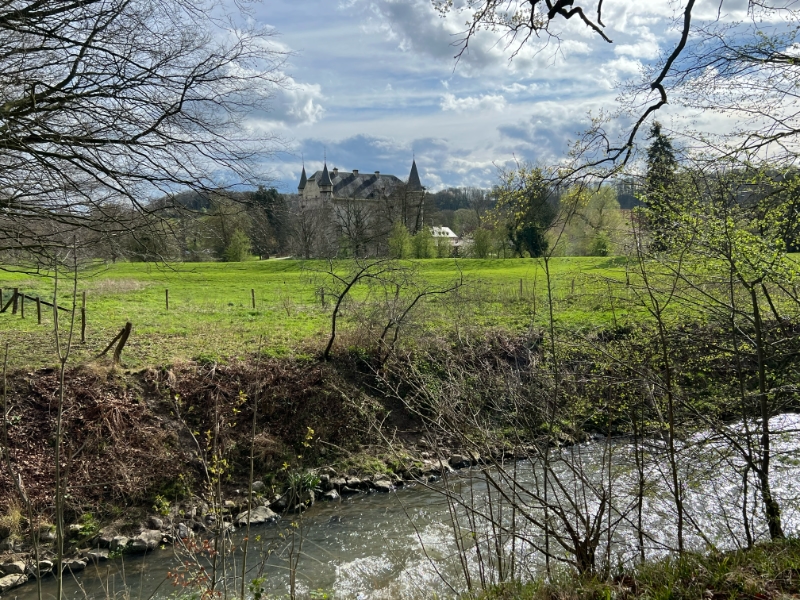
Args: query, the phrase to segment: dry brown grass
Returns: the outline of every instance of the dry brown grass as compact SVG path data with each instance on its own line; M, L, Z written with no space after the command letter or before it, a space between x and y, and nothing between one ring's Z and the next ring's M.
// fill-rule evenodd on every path
M99 279L92 282L88 287L88 292L93 294L104 295L122 294L131 292L140 291L149 285L137 279L124 278L126 279Z
M25 519L22 507L15 501L11 501L6 507L5 512L0 517L0 539L5 538L19 538L21 534Z

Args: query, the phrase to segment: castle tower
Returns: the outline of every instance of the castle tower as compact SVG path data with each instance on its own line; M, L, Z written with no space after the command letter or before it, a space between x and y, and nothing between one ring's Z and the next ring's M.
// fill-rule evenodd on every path
M412 165L407 185L410 192L422 192L424 189L421 183L416 164L415 160L412 160Z
M327 164L325 163L322 173L318 182L318 186L321 194L324 197L331 197L333 189L333 185L327 168Z
M303 165L301 177L298 187L298 192L301 196L302 195L307 183L307 175L304 167Z

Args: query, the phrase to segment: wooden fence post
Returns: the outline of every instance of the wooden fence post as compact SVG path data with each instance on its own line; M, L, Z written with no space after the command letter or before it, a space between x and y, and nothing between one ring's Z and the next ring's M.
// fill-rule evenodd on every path
M18 311L18 299L19 289L17 288L13 288L12 314L16 314Z
M118 365L121 361L121 354L124 347L130 335L132 328L132 323L127 321L124 328L122 331L120 339L118 344L114 352L113 357L113 363Z
M165 291L165 301L166 309L168 312L169 308L169 291L167 288Z
M82 293L81 319L81 343L85 343L86 318L86 292L85 289Z
M253 289L251 289L251 294L252 308L255 309L256 307L255 290Z
M125 327L118 333L101 353L95 357L95 360L105 356L112 347L117 344L115 351L114 349L113 360L114 364L120 364L122 351L131 333L132 327L132 323L127 321Z
M1 310L4 305L3 296L3 290L4 289L0 288L0 308Z
M41 302L40 297L37 296L36 300L37 318L37 324L41 325Z
M25 317L25 309L24 311L25 303L25 297L24 293L19 295L20 303L20 315L23 320Z

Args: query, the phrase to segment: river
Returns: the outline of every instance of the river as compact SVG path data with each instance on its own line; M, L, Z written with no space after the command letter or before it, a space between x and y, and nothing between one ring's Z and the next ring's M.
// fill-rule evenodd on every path
M300 518L285 516L278 524L252 528L247 579L262 575L265 594L284 597L289 588L290 562L298 556L296 574L298 592L306 597L317 590L333 591L336 598L408 598L451 597L467 588L453 527L452 506L442 492L445 481L429 485L413 484L389 494L362 494L340 502L316 504ZM741 476L736 473L737 459L721 452L719 443L698 444L699 435L681 462L681 477L688 520L686 531L687 546L700 551L708 548L709 542L719 548L733 548L744 541ZM633 526L636 512L631 500L635 484L632 445L620 440L609 446L601 442L561 450L569 465L579 464L589 476L583 484L562 474L574 497L579 498L589 513L598 506L597 491L609 473L615 513L611 514L611 547L607 553L607 530L598 548L598 563L609 558L612 565L630 565L639 552ZM167 572L175 572L188 555L173 548L164 548L142 557L128 557L90 566L75 579L65 580L65 599L124 598L128 600L164 599L182 591L167 580ZM469 522L463 511L459 512L461 546L470 560L469 575L473 583L496 576L497 562L490 555L492 547L507 557L513 548L515 572L525 578L541 571L542 555L534 549L543 539L532 524L506 508L503 516L495 519L507 525L513 517L518 538L504 537L499 545L486 545L479 557L469 530L477 531L479 540L493 530L486 522ZM800 495L800 415L784 415L773 420L774 427L785 432L774 437L773 489L783 508L783 525L787 534L797 534L800 521L798 510ZM643 509L646 555L653 559L675 549L675 516L666 463L655 451L648 462L648 484ZM477 468L449 477L447 484L459 499L482 511L488 506L485 478ZM747 509L756 541L766 536L755 485L750 485ZM541 472L524 460L516 465L518 481L532 490L541 479ZM36 584L30 583L6 596L25 600L36 599ZM226 557L228 572L241 572L241 555L239 551ZM45 599L55 596L55 579L43 579ZM241 546L243 532L233 533L233 545ZM226 591L235 596L232 581ZM296 550L302 536L302 550Z

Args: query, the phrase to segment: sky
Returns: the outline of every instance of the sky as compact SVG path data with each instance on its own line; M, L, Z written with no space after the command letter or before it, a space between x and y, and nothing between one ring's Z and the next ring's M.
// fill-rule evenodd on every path
M552 164L562 159L593 116L616 111L620 82L640 78L641 70L671 51L678 38L676 23L682 5L676 0L604 0L604 20L611 45L574 19L559 29L561 42L541 39L528 44L510 59L514 47L492 32L479 33L459 62L454 59L468 14L455 10L443 17L428 0L266 0L251 7L250 16L257 23L274 29L276 47L292 53L283 69L287 76L286 86L276 92L270 113L251 117L251 125L273 133L285 141L284 151L264 157L264 166L281 192L295 191L303 161L309 173L321 168L325 157L330 168L394 174L405 180L415 158L423 185L434 191L451 186L490 186L497 181L498 169L516 160ZM725 0L721 20L746 18L746 0ZM717 19L719 0L698 0L695 19ZM623 114L613 121L621 132L627 121ZM669 121L671 107L658 117ZM713 119L696 114L695 120Z

